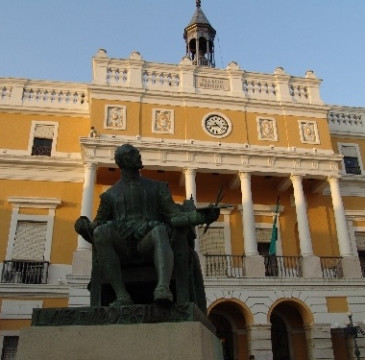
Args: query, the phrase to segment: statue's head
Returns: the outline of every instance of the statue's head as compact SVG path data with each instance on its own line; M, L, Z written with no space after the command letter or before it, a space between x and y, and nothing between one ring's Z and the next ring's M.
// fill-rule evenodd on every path
M122 144L124 145L118 147L115 151L114 159L119 168L124 169L142 169L143 167L139 150L133 146L129 144Z

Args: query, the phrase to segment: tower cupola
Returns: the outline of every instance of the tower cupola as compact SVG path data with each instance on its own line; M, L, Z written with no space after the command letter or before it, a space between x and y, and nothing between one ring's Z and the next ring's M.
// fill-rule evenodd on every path
M214 40L216 33L215 29L210 24L201 8L201 0L196 0L196 9L191 20L188 25L184 30L183 36L186 44L186 54L192 61L194 65L201 66L215 67L214 50Z

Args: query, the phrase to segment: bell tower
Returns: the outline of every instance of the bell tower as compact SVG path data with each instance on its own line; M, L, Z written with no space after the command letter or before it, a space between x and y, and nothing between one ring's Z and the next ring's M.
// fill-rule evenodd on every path
M190 22L184 30L183 36L186 44L186 54L192 61L194 65L200 66L215 67L214 50L214 40L216 33L215 29L210 24L201 8L201 0L196 0L196 9Z

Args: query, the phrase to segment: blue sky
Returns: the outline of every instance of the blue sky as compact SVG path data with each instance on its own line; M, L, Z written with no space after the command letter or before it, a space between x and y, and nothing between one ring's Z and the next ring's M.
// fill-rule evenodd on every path
M14 0L0 0L0 77L10 77L64 81L91 82L91 59L100 47L106 49L110 57L127 58L133 50L139 51L144 60L168 63L178 63L185 54L185 47L182 35L195 10L195 0ZM217 33L215 44L216 50L216 67L225 68L229 62L236 61L245 71L272 73L277 66L282 66L289 75L304 76L306 70L311 69L322 79L321 96L327 104L354 106L365 106L365 0L202 0L202 9Z

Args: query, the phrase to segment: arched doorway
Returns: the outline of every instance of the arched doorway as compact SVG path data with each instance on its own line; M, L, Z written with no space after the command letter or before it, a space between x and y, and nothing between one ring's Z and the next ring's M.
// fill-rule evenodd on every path
M300 305L296 302L284 301L275 306L271 313L270 319L271 325L271 338L272 344L273 360L308 360L308 354L304 320L302 314L303 309L300 309Z
M224 301L212 306L209 310L209 318L215 326L217 331L217 337L221 340L224 354L224 360L244 359L248 359L248 342L246 324L246 320L244 315L245 311L240 305L233 301Z
M216 329L216 334L218 338L221 341L223 349L223 360L234 360L234 351L233 336L232 327L229 321L222 315L216 313L210 314L210 319L214 325Z

